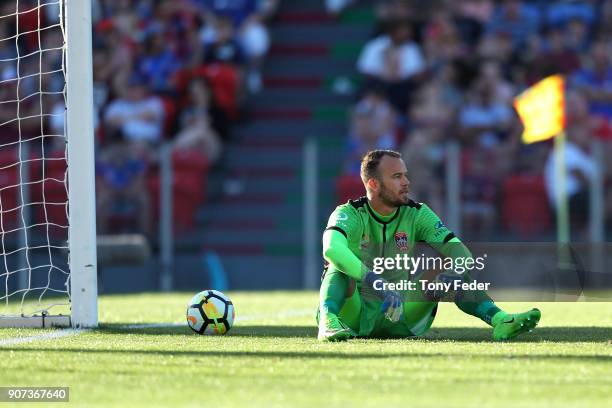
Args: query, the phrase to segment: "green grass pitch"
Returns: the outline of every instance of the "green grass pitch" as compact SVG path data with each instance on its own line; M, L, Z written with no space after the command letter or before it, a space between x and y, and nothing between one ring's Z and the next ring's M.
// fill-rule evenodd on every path
M249 407L359 407L363 406L448 407L608 407L612 394L612 303L501 303L510 313L536 306L544 312L539 329L512 342L495 343L490 340L491 330L484 323L461 312L452 304L442 304L433 327L424 338L397 340L363 340L326 344L317 342L313 316L318 294L311 292L229 292L240 318L228 335L221 337L206 337L193 334L184 323L185 307L193 293L151 294L100 297L100 329L68 336L17 343L15 339L55 332L51 330L0 329L0 386L70 386L70 406ZM146 327L133 325L149 323L178 323L174 326ZM67 403L41 404L62 407Z

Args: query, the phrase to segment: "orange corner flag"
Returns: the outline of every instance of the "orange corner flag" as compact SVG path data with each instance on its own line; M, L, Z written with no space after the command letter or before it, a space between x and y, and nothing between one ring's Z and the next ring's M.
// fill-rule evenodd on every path
M565 122L564 79L561 75L553 75L542 80L526 90L514 99L514 105L524 126L524 131L522 137L523 142L527 144L542 141L553 137L559 134L564 130Z

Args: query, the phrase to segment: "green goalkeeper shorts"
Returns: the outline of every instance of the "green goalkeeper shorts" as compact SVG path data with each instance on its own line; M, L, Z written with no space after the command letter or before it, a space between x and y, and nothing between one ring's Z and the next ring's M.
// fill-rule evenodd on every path
M437 309L437 302L422 301L422 296L416 295L416 299L407 299L404 303L404 309L402 317L398 322L394 323L385 318L384 314L381 310L381 300L365 300L360 294L359 290L355 290L345 301L339 315L341 320L362 337L389 338L398 338L418 336L424 334L432 325Z

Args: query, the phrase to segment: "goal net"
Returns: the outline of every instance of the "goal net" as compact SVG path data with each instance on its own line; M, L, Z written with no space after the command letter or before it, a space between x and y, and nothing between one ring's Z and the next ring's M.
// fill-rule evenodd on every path
M97 325L96 290L93 133L91 86L91 5L89 0L9 0L0 4L0 309L0 326L33 327L71 326L88 327Z

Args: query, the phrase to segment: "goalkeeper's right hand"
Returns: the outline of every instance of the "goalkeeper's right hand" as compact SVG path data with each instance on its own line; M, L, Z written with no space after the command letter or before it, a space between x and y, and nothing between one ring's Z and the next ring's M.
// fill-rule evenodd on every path
M381 281L382 283L386 283L385 279L384 279L374 272L368 272L364 278L365 283L373 289L378 296L383 302L381 306L381 310L384 314L386 318L392 322L397 322L401 319L403 312L403 303L400 295L397 291L389 290L376 290L373 284L377 281ZM383 287L385 286L381 285L379 286Z

